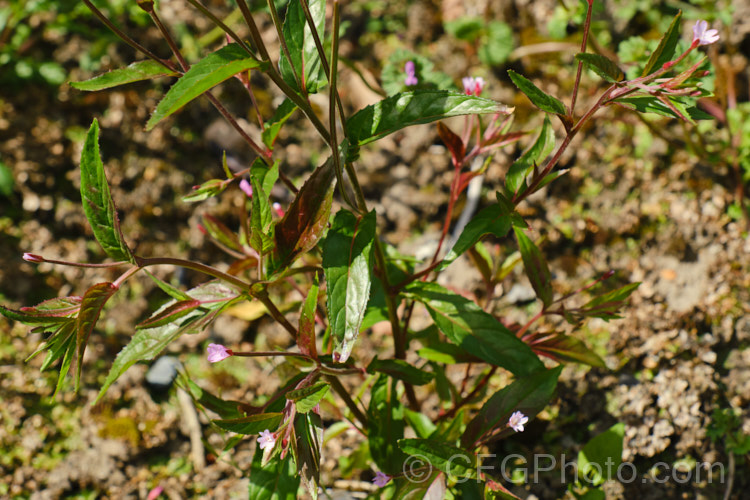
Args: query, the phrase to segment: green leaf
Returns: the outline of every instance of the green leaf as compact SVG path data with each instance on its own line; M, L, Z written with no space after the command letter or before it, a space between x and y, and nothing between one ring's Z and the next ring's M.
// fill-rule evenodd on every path
M627 285L597 297L593 299L580 308L586 316L593 317L597 317L605 320L616 319L620 318L618 311L624 304L627 299L639 286L641 282L635 282Z
M14 178L13 174L11 170L4 162L0 161L0 194L8 198L10 197L13 191L14 182Z
M237 234L232 231L215 217L208 214L203 214L202 225L208 235L216 241L219 245L238 252L242 250Z
M249 245L261 254L265 254L272 250L274 245L272 226L273 221L269 199L260 182L255 176L251 174L251 182L253 190L253 195L251 204L250 223L250 234Z
M202 184L194 187L192 192L182 197L182 201L187 203L198 202L216 196L224 191L228 185L227 180L219 179L210 179Z
M426 465L441 471L450 476L468 478L477 478L476 472L478 463L476 455L464 449L458 448L439 441L424 439L400 439L397 444L403 452L412 457L417 456L426 460Z
M669 62L675 54L675 49L680 38L681 19L682 13L680 10L673 20L664 36L662 37L658 46L650 56L641 76L645 76L650 74L662 67L664 63Z
M449 21L445 21L443 25L445 32L458 39L472 43L481 36L484 29L484 20L480 17L475 17L465 16Z
M624 78L624 74L619 68L615 62L608 58L600 54L584 53L579 53L574 57L579 61L583 62L586 67L594 72L606 81L613 83L620 81Z
M376 355L367 367L367 373L384 373L395 379L401 380L410 384L419 386L424 385L430 382L435 378L435 374L421 370L403 360L395 359L389 359L379 360Z
M544 367L532 350L495 318L481 309L476 303L444 288L437 284L418 281L407 286L405 292L413 298L423 303L438 327L449 340L471 354L493 365L505 368L518 376L526 375Z
M354 114L346 123L346 129L352 145L359 146L372 142L403 128L417 124L428 123L453 116L496 113L509 114L514 110L493 100L448 91L434 90L418 90L397 94L365 108Z
M68 322L78 313L82 301L82 297L74 296L55 298L43 302L33 307L23 307L19 310L14 310L0 305L0 313L9 319L23 323L32 326L48 324L55 325Z
M62 344L62 349L64 352L63 360L60 366L56 387L53 396L60 392L64 383L65 378L70 369L76 351L73 333L74 329L71 324L70 332Z
M124 68L113 70L85 81L77 82L70 82L71 86L79 90L88 91L96 91L114 87L134 82L165 76L177 76L177 73L170 70L161 64L149 59L133 63Z
M278 263L278 268L288 265L300 254L312 249L318 242L323 235L330 215L335 181L335 175L332 158L329 158L325 163L316 169L300 190L282 219L275 226L276 251Z
M523 184L525 179L536 165L540 165L555 147L555 135L548 116L546 115L541 129L539 135L531 147L527 150L511 165L506 176L506 187L510 193L517 193Z
M461 255L476 244L482 237L488 234L492 234L498 238L504 238L508 233L511 226L511 221L510 212L500 204L493 204L483 209L469 221L456 242L443 260L438 268L441 270L445 268Z
M622 462L624 423L618 423L589 441L578 454L578 476L583 483L598 486L610 479L617 477L617 471Z
M320 471L321 449L323 437L322 424L320 416L313 412L303 414L296 414L294 421L294 440L292 444L292 449L297 467L297 471L311 499L317 500L320 481Z
M516 227L514 229L526 273L537 296L543 303L546 309L552 302L553 294L551 276L546 260L539 249L525 233L523 229Z
M486 401L479 413L469 422L461 438L461 446L473 450L475 443L497 428L506 426L509 418L514 411L520 411L531 419L548 404L554 393L558 379L563 367L559 366L549 370L543 368L528 376L517 379L512 383L494 394L490 399ZM515 431L511 429L504 429L500 434L509 434Z
M402 465L406 457L398 447L397 441L404 436L405 425L404 416L404 409L400 402L395 390L396 382L390 380L388 376L380 374L370 390L371 397L368 409L369 428L367 434L370 452L373 460L383 472L392 476L403 472Z
M159 327L172 322L188 314L201 305L200 301L193 299L188 299L190 300L178 301L157 314L153 314L150 318L136 325L136 329L151 328Z
M212 281L201 285L189 291L189 298L201 301L202 307L191 311L186 315L171 323L153 328L145 328L137 331L128 344L118 354L97 397L96 401L100 400L114 381L118 379L127 369L137 362L153 360L169 344L183 334L188 333L197 333L207 326L223 308L227 307L240 298L240 292L226 284L216 281ZM165 304L154 314L159 314L177 302L173 300Z
M284 123L288 120L297 108L295 104L290 99L286 98L276 110L273 116L268 121L264 123L264 129L261 134L262 141L268 148L272 149Z
M564 104L556 98L545 93L529 80L512 70L508 70L508 74L515 85L520 90L526 95L535 106L543 111L564 116L568 115Z
M205 390L186 377L184 377L183 382L188 392L197 404L218 414L225 419L237 418L241 415L238 409L240 403L236 401L227 401L217 397L208 391Z
M94 119L86 137L80 161L81 175L81 184L80 189L84 212L97 240L107 254L115 260L126 260L134 263L133 255L127 246L121 233L115 205L110 194L109 188L99 152L99 130L98 121Z
M287 11L282 30L283 36L289 50L293 66L290 66L289 61L282 53L279 63L280 72L285 82L303 95L314 93L327 82L324 70L322 66L312 32L307 22L301 3L296 0L288 3ZM309 9L319 37L322 43L325 27L325 0L308 0Z
M296 500L300 482L300 478L296 471L291 454L282 459L277 458L264 465L263 460L263 451L260 447L256 447L249 475L249 499L258 500Z
M421 357L430 361L447 364L466 363L472 363L481 362L481 360L475 356L469 354L464 350L458 346L452 344L442 343L430 347L426 347L418 350L417 354Z
M287 400L295 402L296 410L299 413L308 413L320 402L330 389L330 385L326 382L318 382L316 384L287 392L285 396Z
M162 280L154 275L147 269L143 269L143 270L161 290L171 297L176 300L192 300L192 298L184 292L178 289L172 285Z
M118 290L117 286L111 283L106 282L97 284L89 288L84 295L81 304L76 325L76 350L77 352L76 393L79 389L83 363L83 357L89 337L93 330L104 306L109 298Z
M405 417L410 426L420 438L429 438L437 428L437 427L428 416L422 413L405 409Z
M487 31L482 43L479 48L478 53L480 59L485 65L492 66L500 65L506 62L514 49L513 33L511 27L506 23L499 21L491 21L487 26Z
M262 160L257 157L251 166L250 171L250 175L254 177L259 181L264 193L269 197L275 184L279 176L279 164L278 160L270 167Z
M606 368L604 361L596 353L591 350L578 338L560 333L549 334L545 333L538 333L525 340L536 353L560 362L577 362L587 364L594 367Z
M330 327L335 340L334 361L343 363L348 359L359 332L369 299L372 278L373 258L372 248L376 231L376 215L373 210L360 219L346 209L341 209L336 215L323 246L323 266L328 286L328 308Z
M265 430L276 429L281 422L283 417L282 413L261 413L232 419L214 420L212 422L222 429L244 435L255 435Z
M297 342L301 353L305 354L317 359L316 337L315 330L315 319L317 312L317 303L319 288L317 274L315 274L313 283L303 304L300 314Z
M220 83L243 71L261 67L264 64L256 60L237 44L231 43L210 54L195 64L172 86L164 97L158 104L146 125L146 131L153 129L159 122L177 111L189 102Z

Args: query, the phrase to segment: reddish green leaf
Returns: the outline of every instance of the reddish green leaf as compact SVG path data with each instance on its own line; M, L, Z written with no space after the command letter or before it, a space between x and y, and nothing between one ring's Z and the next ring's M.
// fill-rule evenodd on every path
M111 283L106 282L97 284L89 288L84 295L81 304L76 326L76 349L77 353L76 392L79 390L83 363L83 357L89 337L93 330L104 306L109 298L118 290L117 286Z
M233 232L225 225L213 216L207 214L203 216L202 225L210 237L214 239L219 245L231 250L239 252L241 248L237 234Z
M451 155L454 167L460 166L462 163L465 156L465 149L466 147L461 138L441 122L438 122L437 127L438 133L441 139L451 153Z
M300 190L284 216L275 226L276 250L280 268L290 264L298 255L311 249L317 244L324 232L330 215L335 179L335 174L332 161L330 157L325 163L316 169Z
M317 360L317 354L315 330L315 319L317 312L317 303L319 288L316 273L314 282L304 302L300 313L299 328L297 343L302 353L310 356Z
M461 446L467 449L473 449L479 440L487 436L496 429L506 426L509 418L514 411L520 411L531 419L548 404L554 393L559 375L563 367L559 366L550 370L542 369L528 376L519 378L493 395L490 399L486 401L479 413L469 422L461 438ZM506 429L500 434L510 434L512 430Z
M154 314L148 319L136 325L136 329L151 328L159 327L176 320L188 314L201 305L200 301L193 299L176 302L165 309L158 314Z
M346 362L350 354L359 332L366 310L372 281L373 255L372 249L376 233L376 216L374 210L359 219L349 211L342 209L336 215L323 247L323 266L327 283L328 307L330 326L335 342L333 357L336 362Z
M254 435L266 430L275 430L281 422L283 416L282 413L262 413L239 418L220 420L212 420L216 425L225 430L245 435Z
M526 235L522 228L514 228L525 270L528 277L537 295L546 308L552 303L553 297L553 293L551 281L551 276L546 261L538 247Z
M182 202L197 202L202 201L208 198L216 196L224 191L228 184L228 180L216 179L211 179L198 186L194 187L192 192L182 197Z
M85 81L77 82L70 82L71 86L79 90L88 91L96 91L114 87L138 81L155 78L163 76L176 76L177 74L167 68L163 65L152 60L148 59L130 64L127 67L113 70Z
M10 309L0 305L0 313L9 319L23 323L30 326L43 325L56 325L68 322L72 316L77 315L82 299L78 295L47 300L33 307L23 307L19 310Z
M492 480L488 480L486 484L484 492L486 500L522 500L508 490L501 484Z
M680 10L675 17L664 35L661 39L659 44L655 51L650 56L648 61L643 70L642 76L649 75L663 66L663 64L669 62L675 54L676 46L680 38L681 20L682 13Z
M253 58L237 44L233 43L227 45L207 56L195 64L172 86L164 97L158 104L146 126L146 130L150 130L162 120L177 111L189 102L220 83L241 72L260 67L264 64Z
M596 367L605 368L606 366L603 360L580 340L572 336L559 333L549 334L539 333L523 339L536 353L560 362L578 362L590 365Z
M623 306L628 297L639 287L640 282L629 284L595 298L590 301L581 308L581 312L586 316L591 317L597 317L606 320L621 318L618 314L619 309Z
M134 258L121 233L115 205L111 195L99 151L99 129L98 122L95 118L87 134L80 159L81 183L80 189L84 212L96 239L109 256L117 260L127 260L135 264Z

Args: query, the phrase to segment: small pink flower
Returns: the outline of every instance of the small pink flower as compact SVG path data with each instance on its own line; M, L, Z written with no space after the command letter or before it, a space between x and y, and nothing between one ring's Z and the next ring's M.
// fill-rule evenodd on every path
M271 450L275 445L276 441L276 436L267 429L259 433L258 443L262 451Z
M413 61L407 61L404 70L406 74L405 85L408 86L414 86L418 84L418 80L416 76L416 72L415 65Z
M208 345L207 351L208 355L207 360L213 364L233 355L233 352L222 345L212 343Z
M719 40L718 30L714 29L708 29L708 22L704 20L699 20L693 27L693 39L692 43L694 46L709 45L714 43Z
M529 418L519 411L516 411L510 416L508 424L514 431L519 432L524 432L524 425L528 422Z
M274 210L279 217L284 217L285 213L285 212L279 203L276 202L272 204L273 211Z
M379 471L377 471L374 478L373 477L372 482L375 486L379 487L383 487L392 479L391 476L390 476Z
M464 91L466 95L470 95L479 96L481 93L485 85L485 80L481 77L464 77L462 80Z
M35 254L29 253L24 253L23 255L23 259L28 262L35 263L40 263L44 262L44 258L41 256Z
M158 486L154 488L148 493L147 500L156 500L162 493L164 489L162 486Z
M246 179L242 179L239 184L240 189L250 198L252 198L253 194L253 190L251 185Z

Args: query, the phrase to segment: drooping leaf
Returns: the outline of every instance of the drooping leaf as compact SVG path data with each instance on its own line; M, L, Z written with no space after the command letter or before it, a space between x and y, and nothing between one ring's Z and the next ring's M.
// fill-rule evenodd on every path
M330 215L333 191L335 183L335 175L332 158L329 158L325 163L316 169L300 190L282 219L275 225L276 253L280 268L287 265L293 261L296 256L313 248L323 235Z
M519 378L493 395L490 399L486 401L479 413L469 422L461 438L461 446L472 450L476 442L494 430L507 425L509 418L513 412L519 411L531 419L548 404L554 393L559 375L563 367L559 366L549 370L543 368L528 376ZM507 434L515 431L506 428L500 433Z
M118 290L117 286L111 283L106 282L94 285L87 290L83 297L76 323L76 348L77 354L76 393L79 389L83 363L83 357L89 337L93 330L104 306L109 298Z
M549 334L539 333L523 340L538 354L560 362L575 362L584 363L594 367L606 368L606 366L603 360L594 352L590 349L578 338L560 333Z
M300 478L296 471L291 454L287 455L284 459L277 458L272 460L267 464L263 464L263 450L257 446L253 459L249 476L248 498L255 500L296 500L300 482Z
M531 284L535 291L537 296L543 303L546 308L552 303L553 295L551 275L546 261L543 255L539 249L525 233L523 228L514 228L525 270Z
M87 135L82 152L80 164L81 172L81 184L80 188L84 212L93 232L95 237L106 253L113 259L135 262L131 252L127 246L121 233L115 205L112 199L99 152L99 130L98 121L94 119Z
M167 68L163 65L149 59L133 63L124 68L113 70L85 81L77 82L70 82L71 86L79 90L88 91L96 91L114 87L134 82L165 76L177 76L177 74Z
M622 462L624 423L619 423L591 439L578 454L578 476L582 483L598 486L610 479L617 477L617 473Z
M195 64L172 86L164 97L158 104L146 125L146 130L151 130L162 120L177 111L189 102L220 83L241 72L260 67L265 65L252 57L237 44L233 43L225 46L207 56Z
M153 360L169 344L184 333L197 333L206 327L222 309L229 306L240 298L240 293L232 287L217 281L213 281L199 285L188 292L188 297L202 302L202 307L191 311L183 317L165 325L152 328L146 328L138 330L127 345L123 348L117 356L97 397L97 402L101 399L113 382L119 378L128 368L137 362ZM159 314L177 302L173 300L162 306L155 314Z
M583 62L585 66L594 72L606 81L613 83L620 81L624 78L624 74L619 68L615 62L603 55L590 53L579 53L575 56L578 61Z
M506 176L506 187L510 193L517 193L522 185L525 179L536 165L540 165L553 149L555 145L555 135L548 116L546 115L541 129L539 135L532 146L527 150L511 165Z
M294 422L294 441L291 445L297 467L297 471L309 495L313 500L317 500L320 481L320 472L321 450L323 438L322 422L320 416L314 412L302 414L296 414Z
M454 477L471 478L477 478L477 458L475 454L463 449L455 447L440 441L427 439L418 439L402 439L398 441L398 445L401 450L408 455L425 457L428 463L425 464Z
M313 409L327 393L331 386L326 382L322 381L312 385L287 392L285 396L287 400L295 402L296 411L299 413L307 413Z
M452 292L435 283L417 281L408 285L405 290L409 296L423 303L438 327L449 340L471 354L493 365L505 368L518 376L527 375L543 367L541 362L531 349L495 318L481 309L476 303Z
M646 76L661 68L663 64L670 61L674 55L676 46L680 38L681 19L682 13L680 10L675 17L664 35L661 39L658 46L650 56L641 76Z
M372 277L373 259L372 249L375 237L376 219L374 210L359 219L349 211L341 209L336 215L323 247L323 266L328 286L328 307L330 327L335 342L334 359L338 362L346 362L350 354L359 332L369 298Z
M492 234L498 238L504 238L508 233L511 226L511 213L502 205L498 203L489 206L483 209L469 221L454 245L443 260L438 269L444 269L456 259L479 241L484 236L488 234Z
M567 113L565 105L559 100L553 96L547 94L540 89L532 82L523 76L517 73L512 70L508 70L508 74L515 86L525 94L535 106L543 111L560 115L564 117Z
M297 341L301 353L308 355L316 359L318 358L317 354L315 328L315 319L317 312L317 303L319 288L317 274L315 274L314 281L303 304L299 321L299 331Z
M202 184L194 187L192 192L182 197L182 201L187 203L198 202L216 196L224 191L229 184L227 180L219 179L210 179Z
M216 420L211 421L222 429L240 434L247 435L255 435L265 430L276 429L281 422L283 417L282 413L263 413L230 419Z
M172 322L188 314L201 305L200 301L194 299L190 299L174 303L159 313L153 315L148 319L136 325L136 329L151 328L159 327Z
M597 297L593 299L580 308L587 317L597 317L606 320L621 318L618 314L619 309L623 306L628 297L639 287L640 282L636 282L627 285Z
M265 127L261 134L262 141L266 147L273 148L274 144L283 125L291 116L297 108L295 104L290 99L286 98L276 110L273 115L268 121L264 123Z
M383 373L388 375L395 379L404 381L410 384L419 386L424 385L430 382L435 378L435 374L424 371L408 363L404 360L394 359L385 359L381 360L376 357L370 363L367 368L367 373Z
M300 2L294 1L288 4L286 16L283 26L282 32L290 54L293 66L290 66L288 58L281 56L279 64L280 72L285 82L303 95L316 92L327 81L309 24L308 24ZM325 0L308 0L307 3L320 40L322 41L325 24Z
M372 142L398 130L412 125L432 122L453 116L476 114L492 114L496 113L509 114L514 110L493 100L448 91L434 90L418 90L397 94L365 108L354 114L346 123L349 141L356 147Z

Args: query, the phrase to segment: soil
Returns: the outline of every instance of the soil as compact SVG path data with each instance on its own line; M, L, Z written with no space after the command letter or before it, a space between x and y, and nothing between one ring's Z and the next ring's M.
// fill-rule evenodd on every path
M732 408L740 414L744 435L750 434L750 273L750 244L744 224L726 215L735 190L733 173L685 152L684 134L697 133L667 119L652 121L661 132L655 135L631 113L608 108L576 141L562 162L570 172L519 207L543 242L559 295L576 290L612 269L616 283L642 282L617 321L590 320L576 335L605 359L606 369L569 365L562 371L557 398L523 433L499 443L488 452L498 455L543 453L574 456L589 439L619 422L625 423L623 458L638 470L638 480L607 483L607 499L723 498L730 473L734 481L730 498L750 498L749 463L740 456L731 472L724 442L710 440L706 433L715 409ZM20 259L24 251L71 261L98 262L103 259L80 208L78 164L83 135L95 116L100 120L102 154L125 236L140 255L185 257L220 266L229 262L197 229L203 213L210 213L234 228L243 196L239 191L195 205L180 201L192 186L221 175L221 150L228 150L230 165L247 165L252 158L206 101L197 101L148 134L142 127L169 81L138 83L120 90L85 94L68 86L22 85L0 99L0 159L11 168L15 182L12 196L0 199L0 300L10 307L30 305L55 296L82 294L89 285L116 278L112 271L33 265ZM145 275L116 295L89 343L81 391L75 395L70 384L54 399L55 372L39 373L42 357L25 362L41 340L23 326L0 321L0 495L12 498L146 498L153 488L163 487L162 498L241 498L247 494L247 474L256 444L252 438L241 441L230 453L220 453L226 438L199 415L206 465L191 457L190 405L181 404L176 391L161 393L145 384L147 365L133 366L97 405L93 403L111 362L133 333L133 326L165 299ZM428 256L439 237L451 180L450 157L431 124L392 135L362 150L360 179L386 241L416 256ZM225 398L249 401L273 390L281 367L264 362L235 363L234 368L207 366L202 349L208 339L257 350L287 345L287 335L268 319L240 310L221 317L208 331L180 339L168 348L201 386ZM358 498L372 490L370 472L344 475L343 462L361 440L349 431L323 449L322 480L332 498ZM428 44L433 54L451 54L439 68L459 81L469 68L447 64L462 59L459 48L440 31L439 15L451 16L456 2L444 1L442 15L431 2L416 2L408 11L407 24L426 18L422 9L438 17L437 24L421 24L404 43ZM281 133L282 170L298 183L326 153L323 144L297 120ZM507 321L523 323L537 311L526 299L530 287L519 266L501 286L496 313ZM704 463L724 465L725 479L661 480L651 473L653 466ZM488 96L516 106L517 127L531 129L538 118L499 73L489 76ZM69 69L72 81L89 77L74 68L90 42L71 34L51 53L40 53ZM452 265L440 281L468 295L484 293L480 277L466 258ZM522 498L550 499L564 497L566 486L558 474L508 487ZM519 154L523 145L499 153L486 173L481 205L490 204L510 161ZM388 328L380 324L360 337L364 357L389 350ZM225 85L216 93L243 117L250 134L258 133L253 117L244 110L240 86ZM355 91L344 95L347 107L356 110L377 98L351 74L341 76ZM540 2L526 12L518 0L514 29L538 26L551 2ZM348 39L343 42L351 57L377 57L390 50L386 39L367 49ZM195 286L203 277L161 267L154 274L181 286ZM105 66L118 68L133 57L125 48L111 48ZM252 79L270 107L276 96L262 78ZM506 256L514 249L513 240L493 241ZM187 14L166 1L176 18ZM281 190L275 194L282 203L291 197ZM286 300L297 303L301 296L290 293ZM548 322L542 328L566 328Z

